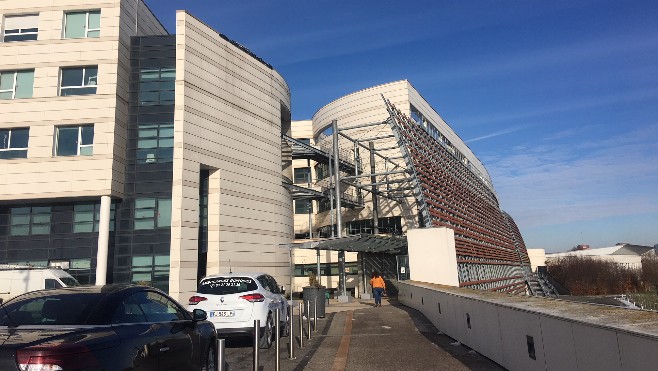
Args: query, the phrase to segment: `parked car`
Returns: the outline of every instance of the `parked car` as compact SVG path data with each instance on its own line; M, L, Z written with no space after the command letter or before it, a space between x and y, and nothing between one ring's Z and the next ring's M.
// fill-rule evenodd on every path
M16 265L0 265L0 303L1 303L21 294L32 291L44 289L78 286L77 280L65 271L59 268L36 267Z
M205 320L207 316L203 310L186 311L181 305L161 291L151 287L131 285L107 285L103 286L86 286L36 291L21 295L5 303L0 309L0 370L100 370L201 370L206 371L215 370L215 333L213 325Z
M200 281L196 294L189 299L188 309L200 308L208 313L208 320L214 324L219 337L236 336L254 336L254 320L260 320L260 333L259 346L264 349L271 348L276 330L280 331L281 336L288 336L290 331L288 319L289 314L288 303L285 297L283 288L279 287L275 279L271 276L264 273L230 273L226 274L207 276ZM280 324L275 324L275 311L279 311Z

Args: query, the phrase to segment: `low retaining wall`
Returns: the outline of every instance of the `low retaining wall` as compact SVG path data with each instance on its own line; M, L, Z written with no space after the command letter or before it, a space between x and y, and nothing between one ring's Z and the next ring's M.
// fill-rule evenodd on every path
M598 305L578 303L548 298L519 296L409 281L399 282L398 300L403 304L420 311L442 332L510 370L652 370L658 368L658 313Z

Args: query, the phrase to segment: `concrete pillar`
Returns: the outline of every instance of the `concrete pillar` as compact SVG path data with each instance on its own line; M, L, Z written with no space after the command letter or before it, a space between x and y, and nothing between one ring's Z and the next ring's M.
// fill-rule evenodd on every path
M110 211L111 207L111 198L108 196L102 196L100 206L99 230L96 267L96 285L105 285L106 283L108 259L109 247Z

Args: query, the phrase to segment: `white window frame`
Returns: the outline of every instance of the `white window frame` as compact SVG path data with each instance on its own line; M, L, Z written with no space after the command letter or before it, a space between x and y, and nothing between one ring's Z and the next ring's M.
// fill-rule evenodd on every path
M98 65L90 65L88 66L82 66L62 67L60 68L59 85L59 96L65 96L62 93L62 89L68 90L83 89L93 87L98 88ZM82 81L79 82L83 85L76 85L62 86L63 78L65 70L74 70L76 69L82 69ZM89 68L95 68L97 72L96 77L92 84L85 84L88 77L87 74ZM96 94L96 92L92 93L80 94L70 94L73 95L87 95Z
M3 35L2 42L13 42L30 41L34 41L38 39L38 18L39 14L38 13L34 14L28 14L6 15L4 18L2 35ZM36 27L22 28L7 28L7 20L14 18L14 19L22 17L36 17L37 21ZM18 33L10 33L9 36L19 35L23 36L28 35L36 35L36 39L32 40L11 40L9 41L5 40L8 35L7 30L13 31L18 29ZM26 30L30 30L36 28L36 31L23 31Z
M12 92L11 100L16 99L16 94L18 85L17 82L18 73L21 72L26 71L30 71L34 74L34 70L6 70L4 71L0 71L0 75L3 74L13 74L13 78L12 87L9 89L0 90L0 93L8 92ZM32 82L32 90L34 87L34 75L33 75ZM0 101L2 100L4 99L0 99Z
M8 136L7 148L0 148L0 152L19 151L23 151L23 150L27 152L28 148L29 147L12 147L12 134L14 130L23 129L27 129L28 131L28 141L29 139L29 128L8 128L9 135Z
M82 131L83 127L94 127L94 124L83 124L79 125L64 125L56 126L55 142L54 155L58 157L66 157L66 155L59 155L59 129L64 128L77 128L76 156L81 156L82 148L92 148L92 153L84 156L89 156L93 155L93 140L91 144L81 144L82 140Z
M85 13L85 23L84 38L89 38L89 31L98 31L100 38L100 33L101 27L97 28L89 29L89 19L90 13L95 12L99 12L99 18L101 13L100 9L91 9L89 10L82 10L68 11L64 13L64 23L62 31L63 37L65 39L75 39L71 37L67 37L66 33L66 29L67 15L77 13Z

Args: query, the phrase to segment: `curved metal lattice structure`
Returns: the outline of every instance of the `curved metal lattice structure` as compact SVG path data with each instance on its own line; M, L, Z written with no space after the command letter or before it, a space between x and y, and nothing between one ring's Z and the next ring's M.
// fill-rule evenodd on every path
M388 100L384 98L390 117L388 122L397 140L407 167L407 171L416 189L415 195L421 220L428 226L444 226L454 230L460 286L513 293L526 293L528 277L532 274L526 248L521 235L512 218L500 209L496 195L487 185L444 145L432 137L428 132L399 110Z

